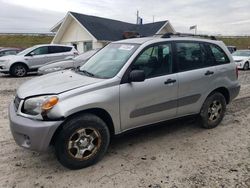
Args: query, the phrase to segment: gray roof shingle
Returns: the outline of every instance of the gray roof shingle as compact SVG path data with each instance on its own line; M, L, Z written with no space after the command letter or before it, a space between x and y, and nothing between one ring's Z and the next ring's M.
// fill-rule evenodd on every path
M70 12L97 40L111 41L114 41L123 39L123 33L126 31L133 31L137 32L142 36L151 36L155 34L167 21L163 21L159 22L145 24L139 25L120 21L104 18L93 16L81 14L73 12Z

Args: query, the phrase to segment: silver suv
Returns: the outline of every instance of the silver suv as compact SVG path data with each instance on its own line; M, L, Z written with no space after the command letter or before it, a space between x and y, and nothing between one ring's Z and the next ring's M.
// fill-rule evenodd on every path
M216 127L222 120L225 114L227 104L238 95L240 88L237 78L238 74L236 66L226 46L220 41L200 39L188 37L168 38L144 38L130 39L111 43L92 56L78 71L67 70L53 73L33 79L21 85L14 100L10 105L9 111L10 127L14 138L17 144L28 149L39 151L44 151L52 144L55 148L56 155L61 164L71 169L79 169L93 164L103 157L109 145L110 137L138 127L190 115L196 115L202 127L210 129Z
M0 72L5 73L10 73L12 76L21 77L25 76L29 71L37 71L38 68L49 62L56 60L62 59L68 56L73 56L78 55L78 53L73 46L46 44L48 45L37 45L27 49L21 52L16 55L12 55L8 56L0 57Z

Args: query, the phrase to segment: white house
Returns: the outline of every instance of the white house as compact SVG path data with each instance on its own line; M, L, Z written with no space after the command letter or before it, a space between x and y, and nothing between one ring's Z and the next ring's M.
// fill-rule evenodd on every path
M101 48L109 42L124 39L124 32L132 33L136 33L141 36L157 36L161 34L169 32L172 33L176 33L169 21L163 21L145 24L133 24L110 19L93 16L81 14L73 12L68 12L64 19L55 25L51 30L51 32L57 32L53 39L51 43L60 44L66 44L75 46L79 52L83 52L87 51L91 49Z

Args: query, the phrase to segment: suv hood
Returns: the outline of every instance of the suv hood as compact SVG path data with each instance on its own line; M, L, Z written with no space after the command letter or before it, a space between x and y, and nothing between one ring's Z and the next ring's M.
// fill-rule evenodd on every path
M8 55L0 57L0 60L4 60L2 61L7 60L8 60L12 59L17 55Z
M233 56L234 61L236 61L243 60L241 61L249 59L249 57L245 56Z
M75 71L68 70L66 71L61 71L49 74L32 79L28 81L23 84L18 88L17 93L18 97L23 99L24 98L32 96L50 94L58 94L76 88L85 86L99 82L103 81L103 79L96 78L90 77L73 72Z

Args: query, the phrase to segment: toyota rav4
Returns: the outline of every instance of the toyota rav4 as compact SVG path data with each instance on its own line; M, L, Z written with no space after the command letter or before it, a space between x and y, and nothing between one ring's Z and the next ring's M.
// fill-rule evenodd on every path
M10 104L9 111L10 127L14 138L17 144L28 149L39 151L45 151L50 145L54 146L56 155L61 164L71 169L79 169L94 164L103 157L108 148L111 136L116 135L135 128L168 120L196 114L202 127L209 129L217 126L222 120L225 114L226 107L238 94L240 89L237 68L226 46L220 41L189 37L153 38L143 38L129 39L110 43L93 56L78 70L69 70L56 72L30 80L19 87L14 101Z

